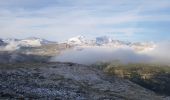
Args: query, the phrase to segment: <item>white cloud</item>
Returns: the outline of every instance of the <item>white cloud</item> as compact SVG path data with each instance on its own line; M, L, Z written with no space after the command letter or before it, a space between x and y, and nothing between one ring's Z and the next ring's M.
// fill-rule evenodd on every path
M126 34L132 34L136 32L143 31L144 29L136 27L135 26L135 23L146 21L170 21L169 14L160 15L158 12L157 16L147 15L143 15L139 13L141 12L154 11L160 9L165 9L170 6L170 2L166 0L159 1L151 0L146 2L141 0L137 2L137 1L130 2L125 0L121 1L116 0L110 1L97 0L91 1L89 0L85 1L73 0L69 0L65 3L59 0L54 0L54 2L48 2L44 0L40 3L34 0L14 0L9 3L6 3L11 0L1 1L0 5L4 5L0 9L0 36L5 37L10 37L10 36L14 37L16 36L23 37L32 35L51 38L49 37L60 36L62 37L67 36L71 36L83 33L87 34L94 33L122 32ZM133 22L134 23L134 27L123 27L117 28L111 27L103 28L98 26L110 25L125 24ZM36 8L35 5L39 5L39 8L32 10L31 6ZM14 10L8 6L12 5L16 7ZM23 8L25 4L30 10ZM51 36L44 35L48 34ZM51 4L54 3L55 5ZM66 1L68 0L63 0Z

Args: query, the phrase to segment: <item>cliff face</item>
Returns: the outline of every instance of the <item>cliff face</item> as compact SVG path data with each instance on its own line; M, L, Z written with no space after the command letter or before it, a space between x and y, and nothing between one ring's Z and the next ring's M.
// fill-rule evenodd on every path
M126 100L160 100L165 99L148 90L125 79L117 78L119 77L110 76L106 75L103 71L93 67L76 64L70 63L21 63L17 64L6 64L0 65L0 99L20 99L24 98L35 99L48 99L52 100L56 99L63 100L101 100L105 99Z

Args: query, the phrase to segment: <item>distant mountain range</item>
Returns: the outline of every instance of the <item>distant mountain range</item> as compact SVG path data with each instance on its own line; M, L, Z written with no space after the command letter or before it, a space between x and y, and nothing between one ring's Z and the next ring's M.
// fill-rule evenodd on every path
M125 41L115 40L109 37L105 36L97 37L93 40L89 40L87 39L83 36L78 36L71 38L66 41L67 44L75 46L97 46L106 47L121 48L129 48L139 51L145 51L143 52L153 50L156 46L156 44L152 42L129 42Z
M30 38L22 39L16 39L12 38L6 39L0 39L0 44L1 48L3 48L5 50L10 50L8 51L12 50L15 50L20 48L21 47L37 47L47 44L57 43L58 42L49 41L44 39L33 37L28 37Z
M87 39L83 36L79 35L80 36L73 37L65 41L65 44L67 44L74 47L75 46L82 46L80 47L87 46L98 46L105 47L122 48L131 48L138 51L146 51L154 49L156 46L156 44L152 42L134 42L136 43L131 42L116 40L115 40L111 38L106 36L96 37L95 39L91 40ZM5 50L15 50L20 48L21 47L39 47L43 45L53 44L57 44L57 42L49 41L44 39L33 37L28 37L30 38L22 39L0 39L0 44L1 50L3 46L4 51Z

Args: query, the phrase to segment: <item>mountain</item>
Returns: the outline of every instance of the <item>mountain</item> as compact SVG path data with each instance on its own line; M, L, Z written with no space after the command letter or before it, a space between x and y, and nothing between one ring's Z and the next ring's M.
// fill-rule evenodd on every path
M73 37L69 39L66 41L68 44L75 45L81 45L86 44L86 40L84 36L78 35L80 36Z
M4 39L5 43L7 43L6 47L4 49L8 51L11 51L19 49L21 47L36 47L41 46L41 44L39 40L35 39Z
M49 41L44 39L33 37L28 37L30 38L23 39L19 41L19 45L21 46L28 47L37 47L43 45L49 44L56 43L56 42Z
M45 45L57 43L58 42L54 42L39 38L33 37L28 37L30 38L22 39L15 39L11 38L7 39L3 39L3 42L7 44L4 49L4 50L11 51L16 50L22 47L39 47L43 45Z
M97 37L96 40L96 45L100 46L104 46L118 48L130 48L136 51L141 52L145 52L150 51L154 49L155 49L156 45L155 43L151 42L131 42L125 41L115 40L109 37L104 36L102 37Z
M57 43L58 42L49 41L45 39L34 37L30 37L23 40L30 41L36 41L40 44L42 45L47 44Z
M0 39L0 46L6 46L8 44L4 42L3 39Z
M96 37L96 43L97 45L101 45L106 44L112 42L112 39L106 36L101 36L103 37Z
M120 48L129 48L139 52L144 52L153 50L156 46L156 44L152 42L130 42L117 40L113 39L110 37L105 36L97 37L96 38L91 40L89 39L87 39L83 36L79 35L79 36L74 37L67 40L65 43L66 44L73 47L78 46L84 47L85 46L93 47L98 46L103 47ZM1 50L11 51L19 49L22 47L41 47L42 45L57 44L59 43L55 42L54 42L39 38L33 37L28 37L30 38L20 39L0 39L0 46L4 46L3 48L1 47ZM61 44L60 42L59 44Z
M69 44L76 45L81 45L82 46L87 45L85 46L89 45L88 46L94 45L92 46L113 46L117 47L119 45L130 45L133 43L124 41L116 40L115 40L110 37L104 36L94 38L96 39L91 40L87 39L83 36L77 36L72 38L71 38L67 40L68 45Z
M97 44L95 45L101 46L105 46L119 48L129 47L129 46L133 43L124 41L116 40L115 40L109 37L105 36L100 36L102 37L96 37L95 43Z
M87 39L83 36L78 36L71 38L66 41L67 43L67 44L75 46L100 46L105 47L120 48L129 48L139 52L145 52L153 50L156 46L156 44L152 42L131 42L125 41L115 40L110 37L104 36L94 38L96 39L90 40Z

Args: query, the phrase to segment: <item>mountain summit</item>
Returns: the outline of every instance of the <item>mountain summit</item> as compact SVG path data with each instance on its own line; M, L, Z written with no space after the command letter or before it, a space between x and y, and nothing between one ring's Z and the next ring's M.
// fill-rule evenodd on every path
M84 36L78 35L80 36L73 37L67 40L68 45L69 44L76 45L81 45L86 43L86 40Z

